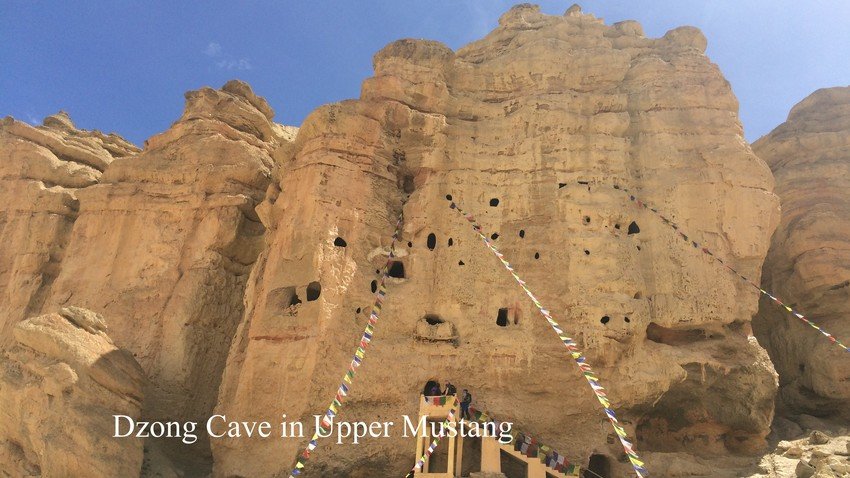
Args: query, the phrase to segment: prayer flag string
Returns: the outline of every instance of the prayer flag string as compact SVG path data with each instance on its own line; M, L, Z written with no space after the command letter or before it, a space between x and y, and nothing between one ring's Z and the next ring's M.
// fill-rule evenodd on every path
M374 328L378 321L383 302L386 296L386 282L389 275L390 267L395 256L395 246L400 234L403 221L403 205L402 210L399 214L393 234L387 261L383 267L380 282L374 294L374 301L369 318L349 366L331 403L328 407L318 429L314 433L304 450L297 459L289 478L293 478L301 474L312 452L316 449L320 435L327 436L332 427L334 418L339 412L349 392L357 371L365 357L366 351L373 337Z
M590 386L616 433L627 456L638 478L649 476L644 464L635 451L634 446L629 440L625 430L620 424L608 398L605 390L601 385L597 376L591 368L583 354L579 351L575 342L571 337L567 336L560 326L552 317L550 313L538 300L514 270L502 253L498 251L489 238L483 232L481 227L472 215L463 211L452 199L451 195L445 196L450 202L450 208L455 210L469 222L477 235L482 239L484 243L497 258L520 286L552 328L556 333L565 346Z
M518 431L512 428L511 433L511 441L508 443L499 443L505 445L514 445L514 449L520 452L521 454L530 458L537 458L548 467L569 476L581 476L581 467L571 463L565 457L552 448L546 445L541 443L535 438L529 434ZM475 421L486 424L493 423L495 429L501 428L499 421L486 413L470 407L469 410Z
M415 476L416 473L422 473L426 461L437 447L443 435L436 435L433 439L429 446L411 470L406 476L407 477ZM456 397L455 397L452 404L452 407L442 425L441 430L446 430L454 422L457 409L459 403Z
M629 197L630 201L634 203L640 208L650 211L665 224L671 228L689 245L712 258L741 279L746 283L754 288L769 299L783 308L798 319L816 330L828 339L831 343L835 344L846 352L850 352L850 349L833 335L814 323L802 314L783 302L773 294L751 280L734 268L721 258L705 246L693 240L693 237L687 234L674 222L663 214L656 208L651 206L636 196L626 188L617 185L613 185L613 189L622 191Z

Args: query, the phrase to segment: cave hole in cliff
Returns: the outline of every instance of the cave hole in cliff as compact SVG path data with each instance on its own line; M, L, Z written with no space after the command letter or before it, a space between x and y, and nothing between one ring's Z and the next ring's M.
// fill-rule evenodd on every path
M404 264L400 261L391 261L389 267L388 274L390 277L403 279L405 276L405 271Z
M293 289L293 293L290 300L289 304L290 308L291 306L295 306L302 303L302 302L298 296Z
M426 245L430 250L434 250L436 246L436 236L434 233L430 233L427 237Z
M601 318L600 321L602 324L606 324L610 321L610 317L606 315Z
M412 247L413 247L413 243L409 241L408 244L407 242L409 248Z
M590 255L590 251L587 249L585 249L584 252L585 255Z
M338 236L334 241L334 245L338 247L343 247L344 249L347 245L347 242L342 238Z
M448 194L445 196L447 200L452 201L453 198L452 195Z
M362 307L357 307L355 311L356 314L360 314L362 309L360 308Z
M635 299L642 299L642 295L641 292L636 292L633 297Z
M508 324L508 308L500 308L497 315L496 324L501 327L506 327Z
M624 320L626 323L630 323L631 321L629 317L625 315Z
M563 188L568 184L564 183L559 183L558 186L559 189Z
M534 256L535 259L539 259L540 257L540 256L539 252L536 252Z
M319 281L314 281L307 285L306 292L306 297L308 302L317 300L321 294L321 285Z
M629 224L628 229L628 235L636 234L640 232L640 229L636 222L635 223L634 221Z
M524 230L520 230L519 232L519 236L520 238L524 238L525 236L525 232Z
M637 245L639 246L636 246L638 251L639 251L643 250L641 248L641 246Z
M491 235L491 239L494 240L498 239L499 235L498 233L494 233Z
M619 230L621 228L620 224L615 224L614 227L615 229Z
M439 315L435 314L427 314L424 316L424 320L430 325L435 326L433 325L438 325L444 323L444 321Z
M458 263L459 266L463 266L465 265L464 261L460 260Z
M371 292L374 293L377 291L377 280L373 280L371 283Z
M705 331L701 329L674 329L661 326L653 322L647 326L646 335L648 340L658 343L674 346L678 346L690 344L698 341L703 340L707 337Z
M402 183L402 187L403 191L407 194L411 194L415 191L414 176L411 174L407 174L403 176Z
M449 238L447 242L448 247L454 246L453 245L454 243L453 238Z
M583 220L585 224L590 224L591 220L592 219L588 216L584 216Z
M611 478L611 462L609 458L604 455L598 454L592 454L590 458L587 471L583 474L583 478Z
M499 200L498 198L491 198L489 202L489 205L492 207L496 207L498 206L500 201Z

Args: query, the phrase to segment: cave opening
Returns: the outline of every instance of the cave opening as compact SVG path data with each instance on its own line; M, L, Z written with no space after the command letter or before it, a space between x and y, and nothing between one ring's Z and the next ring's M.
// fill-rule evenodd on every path
M371 283L370 288L371 288L371 292L374 293L377 291L377 280L373 280Z
M674 346L686 345L703 340L710 337L707 332L701 329L675 329L662 326L652 322L647 326L646 333L647 339L654 342Z
M590 255L590 251L586 249L584 251L585 256L586 255Z
M609 458L601 454L592 454L589 461L588 468L584 474L584 478L611 478L611 463Z
M636 222L633 221L629 224L628 229L628 235L636 234L640 232L640 229Z
M403 191L407 194L412 194L415 190L414 178L412 174L405 174L402 180L402 185Z
M534 256L535 259L539 259L540 257L540 256L539 252L536 252Z
M389 277L397 278L401 279L405 278L405 269L403 263L400 261L391 261L390 266L388 272Z
M606 315L601 318L600 321L602 324L606 324L610 321L610 317Z
M508 308L500 308L497 315L496 324L501 327L506 327L508 324Z
M583 220L585 224L590 224L591 220L592 219L588 216L584 216Z
M447 243L449 247L453 246L454 243L453 238L449 238L447 242Z
M309 283L306 289L306 297L308 302L317 300L321 294L321 284L317 281Z
M296 293L293 292L289 305L290 307L295 306L302 303L302 302Z
M347 242L342 238L338 236L337 236L335 240L334 241L334 245L338 247L343 247L344 249L347 245Z
M498 239L499 235L498 233L494 233L491 235L491 239L494 240Z
M428 249L433 250L435 249L436 245L436 236L434 233L430 233L427 237L426 246L427 244Z
M525 236L525 232L524 230L520 230L519 232L519 236L520 238L524 238Z
M444 323L444 321L439 315L435 314L427 314L423 317L428 324L433 326L438 325Z
M500 201L499 200L498 198L491 198L489 202L489 205L492 207L496 207L498 206Z
M458 264L459 266L463 266L465 265L464 261L460 260L459 260Z

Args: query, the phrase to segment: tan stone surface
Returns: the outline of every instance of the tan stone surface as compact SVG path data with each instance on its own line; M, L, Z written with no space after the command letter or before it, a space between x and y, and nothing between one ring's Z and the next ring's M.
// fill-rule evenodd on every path
M754 151L769 164L776 178L777 191L782 203L782 221L773 238L764 268L763 286L847 344L850 339L850 192L850 87L819 89L793 108L785 122L753 145ZM817 416L850 419L850 361L847 353L773 303L763 299L754 325L760 340L765 344L780 375L780 397L778 401L786 413L806 413Z
M750 318L757 310L757 293L681 241L656 219L633 208L610 184L617 182L639 192L738 269L756 279L779 213L770 171L743 140L736 100L718 68L705 57L706 38L693 27L678 28L657 39L645 37L636 21L609 26L572 8L564 17L542 15L536 7L525 5L510 10L490 35L455 52L437 42L401 39L374 55L375 75L364 82L360 99L324 106L307 117L293 144L276 152L279 172L257 214L270 232L247 285L245 314L232 345L216 411L242 420L287 418L311 423L309 415L322 413L338 386L368 315L375 270L384 263L392 227L406 193L410 195L399 255L407 278L392 280L376 335L341 417L345 420L396 420L416 413L417 395L428 378L448 380L472 391L478 406L508 420L582 463L594 452L609 456L618 476L626 471L600 408L555 335L462 219L447 208L447 193L478 217L523 278L586 351L632 437L636 428L640 450L678 451L712 456L760 450L772 416L776 376L763 350L748 336ZM309 475L402 476L412 464L413 438L337 446L324 439L308 465ZM214 441L215 476L274 476L287 473L306 440L250 440ZM458 340L423 340L422 318L436 314L456 330ZM318 300L307 300L307 286L316 281L322 285ZM509 326L495 325L499 308L510 309ZM640 226L640 234L626 233L632 220ZM346 240L346 248L333 245L337 236ZM426 247L433 232L437 247Z
M125 157L139 151L136 147L116 135L77 129L65 112L45 118L43 126L31 126L8 117L0 122L0 243L2 247L0 257L0 346L12 343L11 328L19 321L39 312L56 276L79 205L76 196L76 191L96 183L107 165L117 158Z
M0 477L39 476L50 477L84 476L95 477L138 476L142 463L142 440L133 438L113 439L113 414L122 414L138 419L141 414L143 373L139 365L128 352L118 348L109 337L103 318L88 310L70 307L61 311L24 320L13 327L15 344L0 356Z
M145 418L153 420L189 420L203 423L212 411L229 344L242 313L243 292L246 279L261 246L264 229L253 210L266 191L272 164L271 153L284 139L278 136L271 120L274 111L243 82L232 81L219 90L205 88L187 93L184 114L168 131L148 139L141 154L112 161L97 184L78 191L79 210L59 272L46 303L50 306L77 304L111 317L110 335L121 346L132 352L150 378L146 388ZM175 462L163 469L185 469L201 475L211 466L207 440L189 447L174 440L148 446L167 457L152 464L152 474L160 463Z

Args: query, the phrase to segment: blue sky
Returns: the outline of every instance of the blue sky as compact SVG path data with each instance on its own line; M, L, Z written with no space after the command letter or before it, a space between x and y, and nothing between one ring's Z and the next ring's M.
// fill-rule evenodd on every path
M440 40L455 49L486 34L496 25L498 17L515 2L494 0L366 1L214 1L196 2L111 0L87 2L0 0L0 116L10 115L31 123L64 108L81 128L116 132L137 143L167 128L181 114L184 92L205 85L218 87L231 78L244 79L277 110L277 122L298 125L317 105L359 96L360 82L371 74L371 56L392 40L408 37ZM850 0L705 0L581 1L583 9L605 19L608 24L627 19L639 20L648 36L656 37L679 25L700 27L709 39L708 55L722 70L739 98L746 137L753 141L783 121L790 107L819 87L850 85ZM574 2L539 1L544 13L560 14Z

